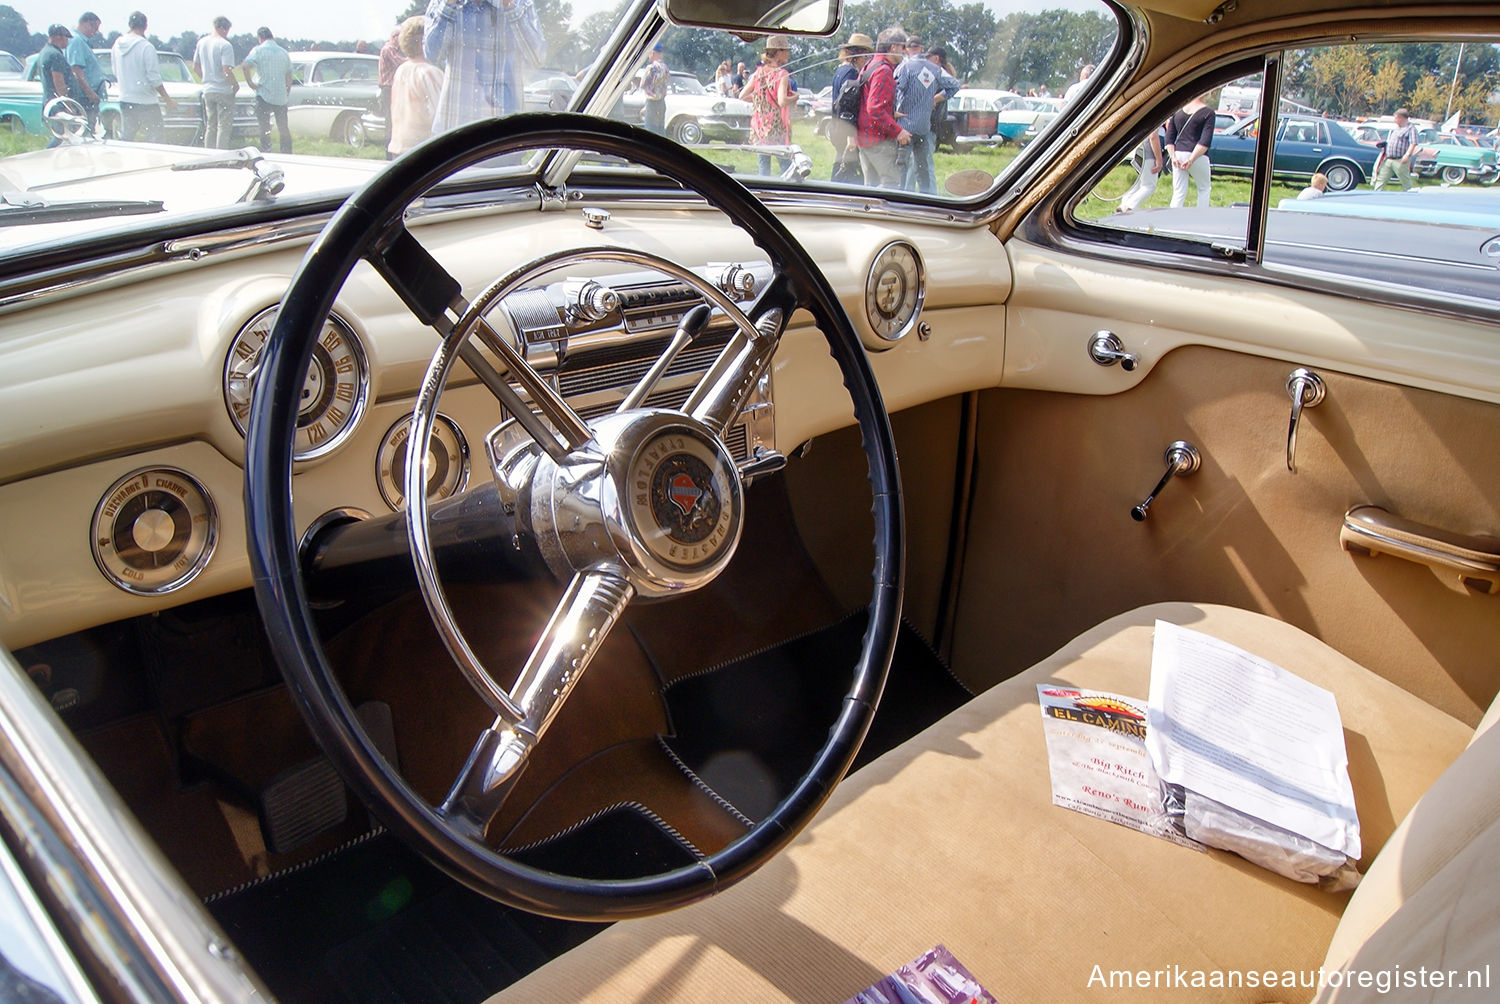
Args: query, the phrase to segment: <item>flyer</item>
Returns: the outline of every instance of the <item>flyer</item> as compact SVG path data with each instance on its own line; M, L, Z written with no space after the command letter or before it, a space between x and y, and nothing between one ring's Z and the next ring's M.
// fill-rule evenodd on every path
M1160 782L1146 749L1146 708L1144 702L1104 692L1039 683L1038 694L1043 718L1054 804L1200 850L1204 846L1185 836L1174 826L1163 808Z
M996 1000L943 945L939 944L885 978L846 1001L845 1004L997 1004Z

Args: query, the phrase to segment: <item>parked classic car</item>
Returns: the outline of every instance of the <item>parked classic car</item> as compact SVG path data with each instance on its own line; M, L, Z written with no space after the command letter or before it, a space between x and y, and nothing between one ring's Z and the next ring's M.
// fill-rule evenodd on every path
M1446 184L1455 185L1471 179L1485 185L1493 185L1500 177L1496 149L1480 144L1476 139L1451 133L1443 133L1433 129L1424 129L1419 132L1419 144L1412 161L1414 171L1423 177L1439 177Z
M1310 178L1315 172L1326 174L1328 191L1346 191L1373 177L1378 150L1351 137L1338 122L1328 118L1289 115L1279 118L1274 161L1274 175L1289 178ZM1215 134L1209 154L1214 172L1248 174L1254 167L1259 118L1250 118L1224 132Z
M1219 206L1097 219L1092 194L1186 96L1265 70L1268 134L1286 51L1346 45L1432 49L1498 39L1492 4L1375 5L1167 0L1097 8L1117 34L1101 43L1091 89L993 176L944 158L937 195L747 174L747 150L682 145L607 117L652 43L733 47L754 32L866 33L861 7L634 0L581 34L601 51L573 108L471 123L386 162L79 141L0 158L0 948L14 996L49 1000L846 1001L940 944L998 1000L1332 1000L1491 999L1497 887L1500 651L1500 366L1495 241L1470 209L1423 220L1279 211L1268 185L1214 185ZM1054 804L1038 686L1149 698L1156 622L1192 628L1271 660L1334 695L1346 770L1359 812L1362 882L1352 894L1294 881L1221 849L1197 850ZM338 17L388 25L388 6L356 3ZM1231 657L1225 687L1250 686L1264 674ZM1265 726L1293 737L1310 712L1300 705ZM1359 241L1302 246L1358 218Z
M317 139L330 139L356 148L368 143L381 144L385 142L387 123L379 113L378 56L347 52L315 51L291 52L293 82L288 101L288 120L293 135Z
M991 146L1006 142L1006 137L998 135L1000 109L1021 96L1011 91L981 88L963 87L947 100L944 121L938 126L938 145L952 147L956 152L963 153L977 146Z
M751 109L749 103L740 99L723 97L709 90L691 73L672 70L666 101L665 123L667 135L684 145L696 145L716 140L728 143L744 143L748 141ZM640 71L633 78L633 85L620 101L621 117L630 122L640 123L644 109L644 96L639 89Z
M24 63L9 51L0 50L0 79L18 79L24 76Z
M186 60L177 52L158 50L158 65L164 88L177 103L175 111L162 106L167 141L183 145L201 145L203 141L204 121L200 84ZM236 141L253 142L259 135L253 94L242 90L235 97L233 132ZM101 109L101 121L108 137L120 137L120 115L117 102L110 99ZM94 53L107 79L112 84L117 79L114 71L112 49L95 49Z

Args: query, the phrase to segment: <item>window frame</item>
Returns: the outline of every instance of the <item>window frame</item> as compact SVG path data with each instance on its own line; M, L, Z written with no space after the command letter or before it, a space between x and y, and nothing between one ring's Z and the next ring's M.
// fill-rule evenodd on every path
M1500 35L1480 35L1468 30L1438 34L1314 34L1240 51L1161 88L1162 95L1121 125L1080 166L1073 180L1042 201L1020 223L1016 235L1035 243L1082 256L1230 277L1468 320L1500 321L1500 297L1486 299L1465 293L1448 292L1297 264L1262 260L1272 172L1274 143L1287 116L1280 114L1280 65L1286 52L1320 46L1412 42L1478 42L1500 45ZM1114 168L1148 137L1148 123L1158 123L1181 106L1184 94L1203 93L1257 72L1264 72L1260 123L1244 247L1234 247L1200 238L1179 237L1112 227L1074 217L1074 210ZM1266 130L1268 108L1276 128Z

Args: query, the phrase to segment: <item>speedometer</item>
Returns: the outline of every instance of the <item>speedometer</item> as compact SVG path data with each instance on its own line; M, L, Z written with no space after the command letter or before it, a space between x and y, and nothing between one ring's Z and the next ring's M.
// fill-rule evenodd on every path
M915 247L903 241L895 241L883 247L876 256L867 275L864 298L867 317L875 334L885 342L896 342L914 327L925 296L922 264Z
M298 409L293 455L295 460L310 460L331 452L351 434L363 412L368 395L369 373L363 346L349 325L333 314L325 320L314 349L303 384ZM262 351L275 323L277 308L272 306L256 315L239 330L231 344L224 367L223 394L229 413L241 435L245 434L255 382L260 368Z

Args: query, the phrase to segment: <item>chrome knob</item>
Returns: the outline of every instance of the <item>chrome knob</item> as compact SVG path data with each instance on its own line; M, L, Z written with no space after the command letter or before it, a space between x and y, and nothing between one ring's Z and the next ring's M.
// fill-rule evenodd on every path
M1123 344L1117 335L1107 330L1100 330L1090 336L1088 351L1090 358L1101 366L1113 366L1117 361L1125 372L1132 372L1136 367L1139 359L1136 355L1125 352Z
M586 226L592 229L602 230L604 226L611 218L610 212L606 209L594 207L584 207L581 211Z
M1169 445L1164 454L1166 471L1146 499L1131 510L1131 517L1139 523L1147 518L1149 508L1159 493L1174 476L1186 476L1196 472L1201 467L1201 455L1193 445L1185 441L1176 441Z
M600 321L610 316L619 309L620 301L618 294L611 288L592 280L588 280L579 285L574 291L573 313L585 321Z
M738 264L729 264L724 268L719 277L717 283L721 291L733 298L739 300L746 299L753 295L756 287L756 278L751 271Z

